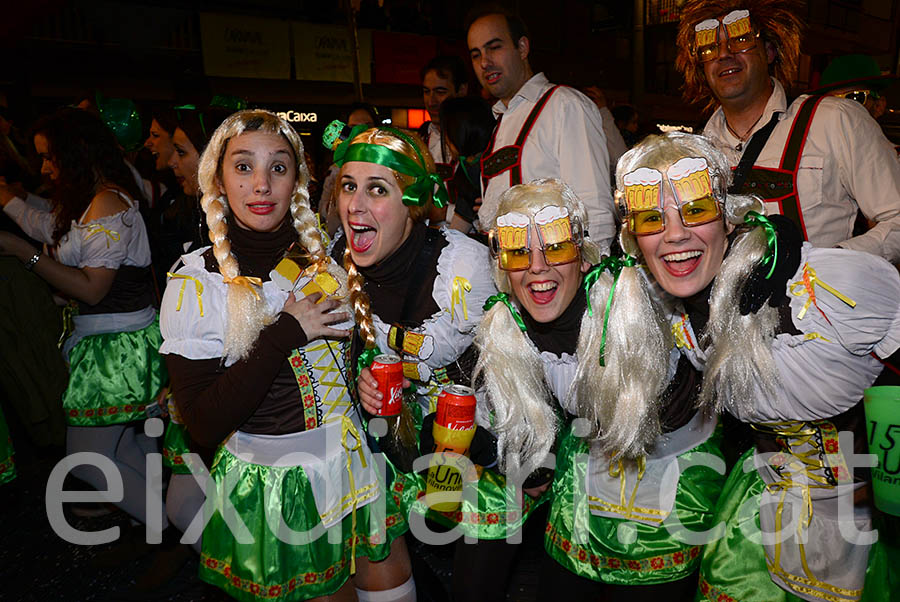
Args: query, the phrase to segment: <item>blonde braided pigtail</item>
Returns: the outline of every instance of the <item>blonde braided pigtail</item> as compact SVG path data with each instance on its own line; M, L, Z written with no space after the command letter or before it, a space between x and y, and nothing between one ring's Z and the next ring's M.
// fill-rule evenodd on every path
M222 195L204 194L201 200L201 205L206 215L210 239L213 244L213 252L223 278L228 285L226 302L229 319L226 324L224 351L227 358L233 361L246 357L258 337L260 330L272 321L272 316L267 310L266 305L251 286L234 281L240 276L240 268L237 260L231 251L231 245L227 235L228 229L226 219L228 214L227 203Z
M344 252L343 261L349 279L347 279L350 303L360 335L366 349L376 348L375 328L371 315L370 304L368 296L363 290L364 281L351 257L349 246Z

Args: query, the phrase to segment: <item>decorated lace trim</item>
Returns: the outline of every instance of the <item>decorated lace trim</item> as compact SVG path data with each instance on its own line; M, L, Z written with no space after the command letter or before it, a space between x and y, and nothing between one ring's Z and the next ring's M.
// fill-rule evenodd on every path
M700 592L709 602L737 602L736 599L728 595L722 591L708 583L701 572L699 587Z
M108 416L113 416L122 413L144 413L147 404L132 405L132 403L118 406L110 406L97 408L77 409L73 408L66 411L69 418L86 418Z
M231 564L223 560L214 558L205 553L201 555L201 571L209 571L219 574L227 580L230 587L250 594L261 599L267 599L280 598L302 587L322 585L341 575L345 569L349 567L350 561L345 557L333 565L321 572L311 571L298 574L285 583L275 584L260 584L233 574ZM363 545L367 540L369 545L379 545L384 542L378 537L369 537L359 534L354 538L348 538L344 543L344 549L347 553L356 546ZM400 514L393 514L385 518L385 528L390 528L397 524Z
M559 534L553 526L548 523L545 530L546 538L558 549L577 562L597 568L616 570L626 570L638 573L650 573L662 570L686 566L698 560L703 546L692 546L680 551L638 559L624 559L611 556L595 555L584 547L572 542Z

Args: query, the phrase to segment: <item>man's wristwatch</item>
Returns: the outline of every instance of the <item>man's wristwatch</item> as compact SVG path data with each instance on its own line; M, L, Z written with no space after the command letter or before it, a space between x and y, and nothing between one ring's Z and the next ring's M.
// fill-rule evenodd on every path
M41 257L42 253L38 251L26 262L24 266L26 270L31 271L34 267Z

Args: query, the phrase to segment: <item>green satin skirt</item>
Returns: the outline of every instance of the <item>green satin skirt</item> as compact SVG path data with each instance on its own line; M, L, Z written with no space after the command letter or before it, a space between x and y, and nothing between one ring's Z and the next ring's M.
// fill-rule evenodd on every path
M407 527L389 496L383 496L371 504L357 509L355 528L352 512L311 542L284 542L271 532L266 516L282 516L284 523L294 531L303 532L322 527L309 481L301 466L276 467L253 464L241 460L221 446L213 463L211 474L220 495L224 495L226 481L236 483L228 496L233 507L252 537L254 543L240 543L229 528L220 510L214 513L204 530L199 575L201 579L223 590L235 599L250 602L265 599L297 601L335 593L350 577L353 557L365 557L374 562L385 559L390 553L391 542L405 532ZM374 508L386 498L387 502L383 520L375 520ZM280 483L280 488L272 487L267 497L265 483Z
M14 458L14 450L6 421L2 410L0 410L0 484L11 481L16 475L16 470Z
M69 383L63 397L63 407L69 424L73 426L106 426L145 418L145 407L153 401L168 378L164 362L158 352L162 341L158 319L143 329L132 332L101 334L87 336L77 343L70 353L70 370Z
M451 512L439 512L429 509L423 499L419 499L414 508L417 512L423 513L436 522L450 528L458 526L463 535L474 538L488 540L503 539L519 531L530 514L550 497L549 492L536 499L522 493L525 502L520 506L518 500L518 493L505 491L507 485L505 476L490 469L481 469L477 486L477 498L471 501L463 498L459 509Z
M725 532L723 537L705 546L701 564L698 601L721 602L802 602L802 598L795 596L774 583L769 574L764 548L747 538L743 533L760 530L758 497L765 489L765 483L756 470L744 473L741 466L756 450L752 449L744 454L737 462L726 483L716 509L715 523L725 522ZM897 565L891 562L891 552L880 538L871 548L861 602L887 602L891 600L891 581L897 586ZM739 511L745 502L753 505L755 511L741 515ZM893 562L900 560L894 550ZM894 600L900 599L899 591L895 596Z
M162 452L164 465L171 469L173 474L190 474L190 470L185 463L184 455L191 452L188 442L189 441L186 425L169 420L165 432Z
M575 489L586 482L587 462L575 462L576 456L589 454L589 447L584 440L573 435L570 427L560 442L551 506L545 531L545 549L549 555L567 569L580 576L605 583L624 585L646 585L670 582L687 577L699 566L702 546L688 544L674 538L664 526L655 526L628 520L594 515L589 511L584 492ZM714 525L714 511L725 477L711 468L693 466L680 476L673 509L683 526L693 531L704 531ZM720 449L721 429L717 429L709 439L678 457L689 461L702 452L722 458ZM575 541L574 534L576 526L585 536L586 541ZM585 503L573 503L573 499L584 499ZM620 541L619 533L627 535Z

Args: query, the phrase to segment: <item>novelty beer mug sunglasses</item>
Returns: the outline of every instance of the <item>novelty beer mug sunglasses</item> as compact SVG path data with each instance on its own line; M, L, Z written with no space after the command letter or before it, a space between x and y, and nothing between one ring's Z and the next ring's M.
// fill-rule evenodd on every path
M532 229L532 219L523 213L515 212L506 213L497 218L497 226L488 232L489 244L492 256L498 259L499 267L506 271L520 271L529 269L532 264L531 238L533 230L537 232L545 262L552 266L567 264L579 260L583 235L580 220L574 216L570 217L568 210L564 207L554 206L546 206L534 215Z
M724 29L725 39L728 50L731 54L745 53L756 48L760 33L753 30L748 10L736 10L729 13L722 19L721 24ZM694 52L699 62L703 63L715 60L719 54L718 32L720 25L719 19L706 19L695 26L695 37Z
M707 162L705 158L685 157L670 166L666 171L666 179L673 192L678 210L684 227L694 227L714 221L721 217L721 208L712 190L712 185ZM642 167L625 175L623 179L627 227L629 232L637 236L656 234L665 230L665 218L663 187L663 174L657 169Z

